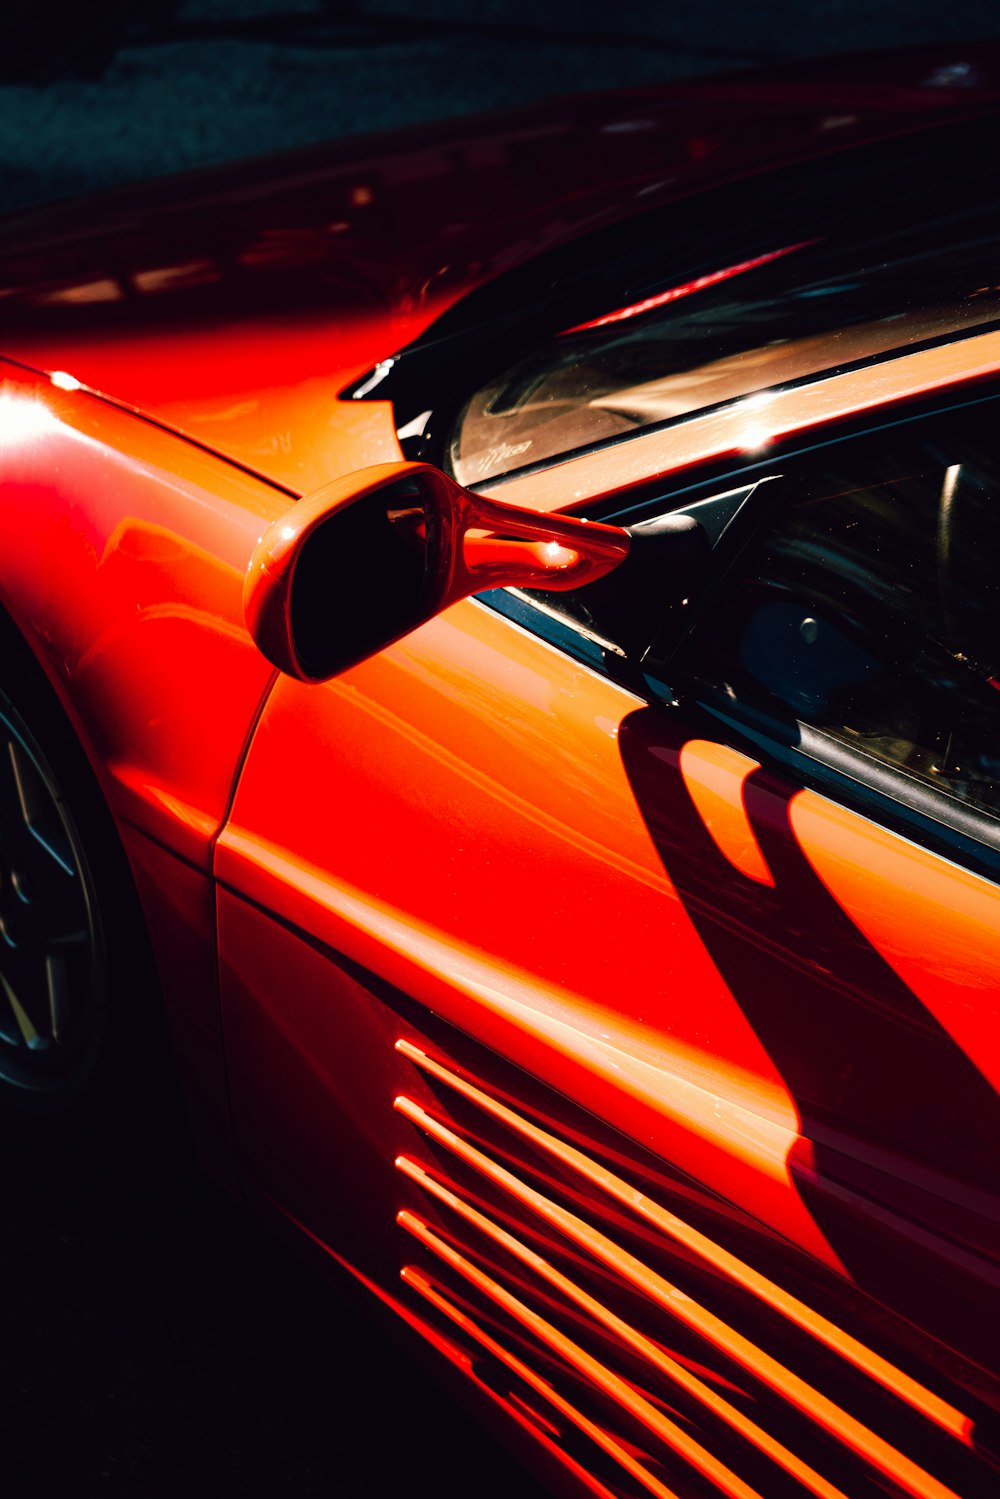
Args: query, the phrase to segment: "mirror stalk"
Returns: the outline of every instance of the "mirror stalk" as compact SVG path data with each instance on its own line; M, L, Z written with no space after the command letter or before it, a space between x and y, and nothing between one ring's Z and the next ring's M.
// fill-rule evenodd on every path
M624 652L624 662L615 675L635 676L653 643L687 603L706 573L712 550L708 533L695 517L687 515L670 515L627 528L631 543L627 556L615 570L575 591L571 607L565 610L571 622L575 616L598 636L615 644ZM554 599L551 606L559 612L565 607ZM552 592L551 584L545 584L544 592Z

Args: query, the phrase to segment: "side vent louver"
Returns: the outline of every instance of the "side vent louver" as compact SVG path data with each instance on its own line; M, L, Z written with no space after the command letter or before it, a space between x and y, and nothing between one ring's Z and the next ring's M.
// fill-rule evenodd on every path
M864 1499L888 1493L915 1499L961 1499L997 1491L971 1447L972 1419L948 1400L575 1143L533 1118L531 1111L404 1038L395 1045L429 1084L435 1104L400 1095L394 1107L414 1128L413 1145L395 1163L412 1190L397 1220L411 1246L401 1274L410 1290L508 1380L536 1432L597 1495L729 1496L733 1499L768 1499L807 1494L820 1499Z

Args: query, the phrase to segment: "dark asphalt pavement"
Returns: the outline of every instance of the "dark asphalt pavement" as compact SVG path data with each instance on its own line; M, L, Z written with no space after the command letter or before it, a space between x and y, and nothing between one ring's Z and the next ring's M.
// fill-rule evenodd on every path
M189 1172L149 1195L123 1188L98 1204L67 1203L0 1179L0 1491L10 1499L284 1499L375 1499L392 1494L468 1499L473 1474L476 1499L543 1499L534 1484L493 1442L446 1403L421 1373L372 1336L370 1325L194 1173Z

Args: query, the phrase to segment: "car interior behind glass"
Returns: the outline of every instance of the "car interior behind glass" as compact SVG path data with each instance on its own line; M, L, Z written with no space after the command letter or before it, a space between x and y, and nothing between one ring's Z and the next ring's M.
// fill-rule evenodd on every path
M1000 813L1000 586L995 563L1000 546L1000 480L984 425L966 420L917 440L875 438L847 448L797 482L776 518L749 544L694 631L679 670L781 723L802 722L993 817Z

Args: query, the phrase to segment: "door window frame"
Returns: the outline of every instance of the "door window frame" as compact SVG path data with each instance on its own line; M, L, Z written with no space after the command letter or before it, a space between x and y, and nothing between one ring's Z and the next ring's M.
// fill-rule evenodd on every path
M679 626L665 639L658 639L640 671L600 645L598 637L531 600L530 595L496 590L478 600L592 669L604 674L668 713L693 714L719 726L727 741L800 785L823 794L971 871L1000 883L1000 816L992 816L798 720L798 742L785 745L773 735L773 724L749 705L685 681L683 650L698 621L708 612L750 544L759 536L789 497L789 484L760 484L766 477L783 477L791 464L811 463L823 449L865 443L880 435L1000 402L1000 377L912 400L904 400L873 414L833 422L775 445L748 465L715 459L688 474L680 487L641 488L598 498L582 509L590 517L617 523L631 523L687 509L722 492L754 485L754 490L719 539L709 577Z

